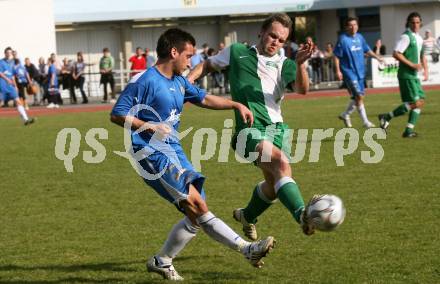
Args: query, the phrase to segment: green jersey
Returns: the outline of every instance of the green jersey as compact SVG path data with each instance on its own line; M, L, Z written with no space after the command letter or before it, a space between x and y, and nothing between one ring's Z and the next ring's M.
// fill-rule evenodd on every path
M402 35L396 45L395 50L396 51L403 54L405 58L412 62L419 65L422 52L423 39L419 34L411 32L408 28ZM400 79L417 79L417 71L407 65L400 62L399 64L398 77Z
M281 111L281 102L284 96L284 91L288 84L294 82L296 77L296 63L284 56L276 55L269 57L259 54L256 46L248 47L240 43L236 43L226 48L216 55L209 58L211 65L219 70L227 68L228 72L232 99L248 107L252 112L254 116L254 127L265 127L272 124L283 122ZM247 128L238 112L235 112L236 122L236 129Z

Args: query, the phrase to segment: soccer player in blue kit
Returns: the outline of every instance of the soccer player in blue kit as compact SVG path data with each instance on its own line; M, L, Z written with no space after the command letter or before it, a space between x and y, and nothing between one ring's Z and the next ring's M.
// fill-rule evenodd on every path
M352 127L350 116L353 111L357 108L358 111L363 123L364 127L369 128L374 127L374 124L369 121L367 116L363 98L365 94L364 86L365 84L365 55L370 56L383 63L383 59L374 53L368 45L362 35L358 31L358 20L350 16L345 23L346 32L340 35L334 50L336 73L338 79L344 81L351 96L351 99L347 107L346 111L339 115L339 119L343 121L346 127Z
M186 157L177 137L177 132L184 103L189 102L204 108L215 109L234 109L238 111L245 123L253 124L253 115L244 105L219 97L208 94L203 90L191 85L186 78L181 75L190 65L190 59L194 53L195 40L190 34L179 29L169 29L160 36L157 45L158 60L156 65L133 77L119 98L111 113L111 121L122 126L131 124L132 149L137 157L141 153L146 153L139 161L139 165L147 174L142 174L145 182L150 186L162 197L177 207L185 216L174 226L161 250L147 261L147 271L157 273L170 280L184 280L174 269L172 261L185 246L196 234L200 228L211 238L234 250L242 253L252 265L258 268L263 265L262 258L274 247L274 238L270 237L256 242L248 242L244 240L220 219L210 212L205 201L205 195L203 187L205 177L196 171Z
M5 102L11 99L15 101L19 113L23 120L25 126L30 124L34 122L34 118L29 118L21 100L19 99L17 89L15 78L16 74L14 68L13 51L11 47L7 47L4 52L5 58L0 61L0 103L5 100Z

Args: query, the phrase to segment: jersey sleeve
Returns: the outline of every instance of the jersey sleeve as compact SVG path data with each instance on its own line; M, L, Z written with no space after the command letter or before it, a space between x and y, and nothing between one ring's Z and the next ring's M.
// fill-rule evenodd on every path
M180 82L183 84L184 90L184 103L188 102L193 103L198 103L202 102L206 95L207 94L205 90L197 87L193 85L184 77L179 77L181 78Z
M395 47L394 50L400 53L406 52L405 51L408 47L410 43L409 35L403 34L397 42Z
M146 92L145 91L145 87L137 83L131 83L126 87L119 97L111 112L112 115L121 116L127 116L133 106L137 104Z
M343 57L343 47L342 43L343 41L342 37L339 37L337 44L336 44L333 52L336 57L341 58Z
M296 64L293 60L287 59L283 62L283 63L281 75L283 81L284 87L288 87L290 84L296 80L296 74L297 68Z
M230 62L230 50L231 46L225 48L217 54L208 58L208 59L213 67L219 71L224 69L229 66Z

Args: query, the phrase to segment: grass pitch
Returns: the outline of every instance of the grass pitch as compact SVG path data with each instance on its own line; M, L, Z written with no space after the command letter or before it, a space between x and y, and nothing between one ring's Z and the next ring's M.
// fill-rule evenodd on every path
M110 123L106 112L42 116L34 126L23 128L18 117L0 119L0 283L162 283L160 276L148 274L145 269L145 260L159 250L171 227L182 215L144 184L125 159L115 155L112 151L123 151L123 130ZM241 255L213 242L201 231L174 262L176 270L191 283L440 283L440 177L440 131L440 95L439 91L427 93L428 99L417 126L420 137L413 139L400 138L408 116L393 119L386 140L378 140L384 149L385 156L379 164L365 164L361 162L360 150L368 150L362 141L356 151L344 160L345 166L337 167L334 157L334 138L326 139L322 144L319 162L308 163L310 142L303 161L293 165L293 172L306 201L315 193L331 193L342 197L347 209L346 221L335 233L318 233L311 237L304 236L287 211L280 203L275 204L260 218L257 226L260 236L274 235L278 241L276 249L267 257L265 268L257 270L250 266ZM253 166L236 162L231 151L228 163L217 163L218 148L215 156L202 164L202 172L208 177L205 185L210 209L241 234L241 227L232 220L232 209L246 205L255 184L263 179L260 171ZM304 100L285 100L283 111L286 122L293 128L341 128L342 124L336 117L345 108L347 97L335 97ZM56 134L64 127L78 128L82 135L80 153L73 162L75 172L67 173L62 162L54 156ZM204 110L191 106L183 112L181 129L211 127L221 133L224 119L232 116L232 112ZM91 150L83 138L89 129L102 127L108 129L109 139L101 141L106 149L106 160L98 164L86 164L82 158L82 151ZM401 102L397 93L367 96L366 103L370 119L375 122L378 113L390 111ZM193 132L182 141L189 157ZM363 133L358 115L353 114L353 124Z

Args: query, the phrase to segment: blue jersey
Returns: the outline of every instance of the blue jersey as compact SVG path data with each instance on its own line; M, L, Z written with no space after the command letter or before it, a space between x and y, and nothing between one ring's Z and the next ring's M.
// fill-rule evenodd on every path
M11 60L2 59L1 61L0 59L0 73L2 73L9 79L14 81L15 71L13 67L14 66L14 62L15 61ZM14 92L16 88L12 85L11 85L5 80L1 77L0 78L0 92L5 93Z
M25 67L20 63L16 65L15 64L14 68L16 76L18 83L28 83L27 78L27 71Z
M57 71L55 65L56 64L51 64L48 69L48 83L47 83L49 88L51 87L58 88L58 80ZM51 85L52 81L51 79L53 73L54 75L54 83L52 87Z
M352 81L357 80L361 80L365 78L365 61L364 54L371 50L364 38L361 34L357 33L353 36L351 36L346 33L340 35L337 43L334 50L334 54L340 61L340 68L342 73L344 77Z
M130 114L143 121L153 123L157 123L161 122L166 123L174 129L173 134L164 143L180 149L180 143L175 134L178 130L180 122L180 116L185 102L198 103L202 101L206 95L206 91L194 86L183 76L174 76L170 79L164 76L158 71L156 67L152 67L145 71L134 76L120 96L112 111L112 115L123 116L127 116L132 108L136 106L140 111ZM133 147L148 147L155 148L150 141L152 134L144 131L139 134L132 130L132 141Z

